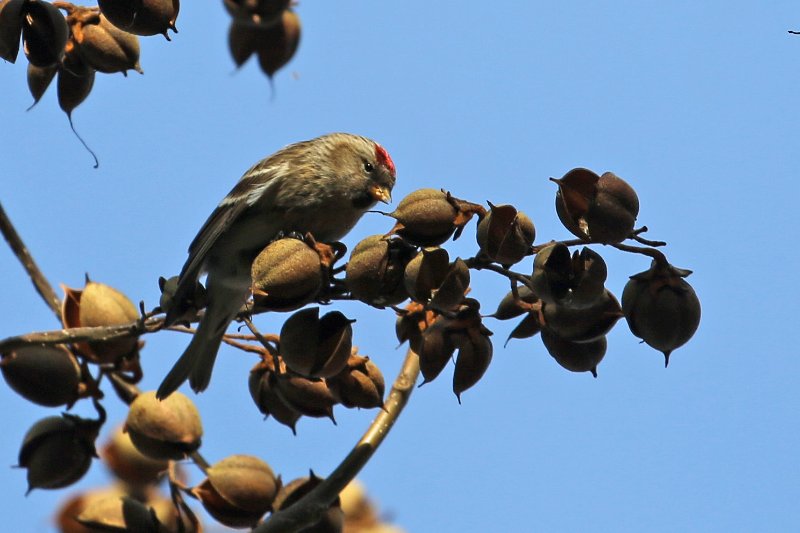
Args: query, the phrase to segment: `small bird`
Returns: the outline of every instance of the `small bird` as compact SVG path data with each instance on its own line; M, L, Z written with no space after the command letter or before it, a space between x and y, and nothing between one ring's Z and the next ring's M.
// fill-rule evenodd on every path
M389 203L396 178L395 166L387 151L372 139L346 133L334 133L289 145L252 166L211 214L189 247L189 256L181 272L172 305L167 313L164 323L168 326L178 322L191 306L189 301L194 293L197 281L203 272L207 272L207 307L191 342L156 391L159 399L166 398L188 379L194 392L204 391L209 384L215 359L225 331L247 300L251 285L251 265L257 254L272 241L282 235L311 233L316 240L326 242L339 240L355 225L362 215L379 201Z

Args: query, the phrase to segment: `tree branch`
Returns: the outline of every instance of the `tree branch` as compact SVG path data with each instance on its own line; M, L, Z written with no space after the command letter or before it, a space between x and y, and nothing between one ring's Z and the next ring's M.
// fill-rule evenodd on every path
M355 446L336 469L319 485L299 501L290 507L275 513L265 522L254 529L252 533L282 533L288 531L294 531L313 525L329 507L339 494L364 466L372 456L388 434L408 401L419 375L419 357L413 350L409 349L400 372L385 403L384 408L377 416Z

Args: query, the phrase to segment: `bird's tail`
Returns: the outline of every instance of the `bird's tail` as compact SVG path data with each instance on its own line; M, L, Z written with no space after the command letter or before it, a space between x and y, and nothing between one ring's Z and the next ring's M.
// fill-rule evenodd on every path
M217 353L226 329L238 312L242 303L241 291L237 291L235 295L226 293L216 294L209 304L194 336L186 349L164 379L156 393L157 398L164 399L177 389L188 379L192 389L196 392L201 392L208 387Z

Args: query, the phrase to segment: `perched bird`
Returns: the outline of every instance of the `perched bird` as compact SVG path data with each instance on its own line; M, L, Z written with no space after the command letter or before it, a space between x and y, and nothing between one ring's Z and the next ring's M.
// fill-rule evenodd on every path
M320 242L340 240L377 201L389 203L396 176L395 166L387 151L373 140L352 134L334 133L287 146L251 167L212 213L189 247L189 257L181 272L173 301L165 320L167 326L174 324L191 308L190 301L200 274L207 272L207 307L191 342L159 387L157 398L166 398L188 379L193 390L199 392L207 388L216 356L224 333L249 296L251 284L251 265L257 254L273 240L284 234L309 232Z

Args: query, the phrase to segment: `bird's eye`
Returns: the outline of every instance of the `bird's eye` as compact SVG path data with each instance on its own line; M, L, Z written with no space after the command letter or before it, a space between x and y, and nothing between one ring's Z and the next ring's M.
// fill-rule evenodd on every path
M366 172L370 172L370 173L374 170L374 166L369 162L364 161L364 168Z

